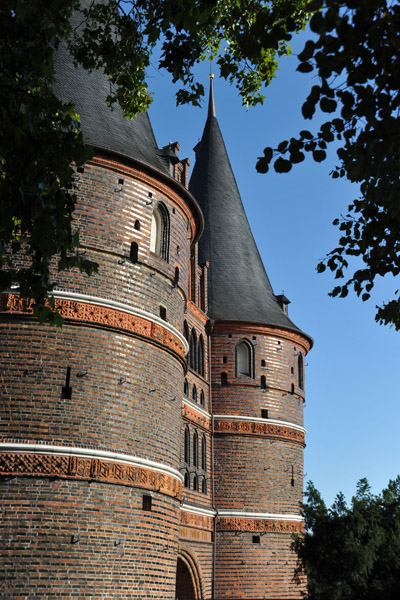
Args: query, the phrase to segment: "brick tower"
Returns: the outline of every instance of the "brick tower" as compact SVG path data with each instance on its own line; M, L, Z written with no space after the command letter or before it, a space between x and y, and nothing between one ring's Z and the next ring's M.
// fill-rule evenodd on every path
M7 600L73 598L85 599L198 600L301 598L302 587L293 582L295 559L290 550L291 534L302 529L299 504L302 498L304 358L313 341L287 317L288 298L274 294L251 233L215 114L212 85L208 116L201 142L196 146L196 161L189 187L189 160L179 160L177 142L158 149L148 115L139 115L133 122L124 118L118 107L111 112L106 105L109 83L104 73L75 68L65 48L57 50L55 93L63 100L75 103L85 141L94 147L94 157L74 174L78 200L73 222L79 227L82 253L99 264L99 272L89 278L76 271L54 272L56 306L65 319L62 329L41 325L33 318L31 307L15 289L0 295L0 508L0 598ZM75 14L74 27L82 20Z
M158 150L147 114L130 122L118 108L110 112L105 103L109 82L102 72L89 73L74 66L65 48L58 51L56 92L61 99L74 102L81 117L83 138L95 148L95 156L75 174L78 199L74 222L80 228L81 251L99 264L99 273L90 278L74 271L56 275L55 305L66 320L62 329L40 325L32 318L30 306L13 291L1 295L0 316L1 338L0 471L1 535L0 597L4 600L62 598L175 599L177 560L184 588L192 593L187 573L191 566L191 554L179 548L180 513L193 515L181 509L184 478L181 459L182 433L182 393L187 364L188 343L183 334L189 284L190 252L202 230L203 219L199 207L187 189L187 163L179 161L174 147Z
M302 522L298 505L302 501L304 431L303 424L304 381L304 358L313 341L294 325L287 315L288 299L284 296L275 296L251 233L216 117L211 79L209 112L202 138L196 148L196 160L189 188L203 209L205 228L199 243L199 260L209 262L208 293L208 315L210 319L211 383L214 430L214 475L216 519L216 598L298 598L302 589L293 581L295 557L290 550L292 532L301 532Z

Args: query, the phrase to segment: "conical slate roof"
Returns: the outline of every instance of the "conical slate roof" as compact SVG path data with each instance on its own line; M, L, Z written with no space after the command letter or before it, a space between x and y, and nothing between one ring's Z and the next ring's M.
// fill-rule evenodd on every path
M121 109L118 104L113 105L113 111L107 106L106 99L109 92L110 83L103 70L99 69L90 73L80 66L75 67L65 44L61 44L55 53L56 81L54 87L55 94L65 102L72 102L76 107L81 119L81 129L85 142L101 150L117 153L131 159L136 159L166 174L167 170L157 152L157 145L148 114L138 114L134 120L125 118ZM76 28L81 21L80 12L76 11L72 17L72 23ZM89 4L88 0L81 0L81 6L85 8Z
M211 84L208 116L202 138L195 149L196 160L189 186L190 190L198 202L204 214L205 226L203 234L199 241L199 261L210 261L208 290L210 318L217 320L229 320L279 326L301 332L283 311L274 293L253 237L245 212L220 129L215 114L213 92Z

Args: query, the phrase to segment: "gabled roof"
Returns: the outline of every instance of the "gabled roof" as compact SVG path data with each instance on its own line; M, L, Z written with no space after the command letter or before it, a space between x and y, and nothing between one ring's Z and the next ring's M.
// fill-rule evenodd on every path
M199 262L210 260L208 290L210 318L217 320L229 320L279 326L302 333L283 311L272 288L250 228L215 113L212 85L211 84L208 116L202 138L195 148L196 160L189 186L190 190L198 202L204 214L205 226L203 234L199 241Z

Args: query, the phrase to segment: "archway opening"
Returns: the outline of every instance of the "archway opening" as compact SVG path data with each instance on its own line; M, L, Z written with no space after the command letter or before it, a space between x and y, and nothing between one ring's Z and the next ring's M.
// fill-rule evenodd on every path
M197 600L198 596L196 593L194 584L190 570L187 564L178 556L177 566L176 589L176 600Z

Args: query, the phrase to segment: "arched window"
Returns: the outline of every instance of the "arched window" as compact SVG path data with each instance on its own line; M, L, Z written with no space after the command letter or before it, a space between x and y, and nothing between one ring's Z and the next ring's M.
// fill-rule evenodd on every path
M193 465L194 467L198 467L198 436L197 431L194 431L193 436Z
M304 366L303 355L299 352L298 359L298 385L300 389L304 389Z
M187 380L185 377L184 384L184 394L187 398L189 394L189 385Z
M169 254L170 220L168 211L163 203L158 203L155 207L153 211L151 223L150 246L151 251L168 262Z
M193 385L192 392L192 398L193 402L197 402L197 390L196 385Z
M207 492L207 487L206 478L204 477L203 476L201 488L202 493L206 494Z
M260 385L261 389L266 389L267 385L266 384L266 376L262 375L264 376L261 376Z
M245 375L249 377L253 377L253 347L251 343L246 340L241 340L236 346L236 376L241 375Z
M190 486L190 479L188 471L185 471L184 478L184 486L185 488L189 488Z
M203 433L201 444L201 469L204 471L206 471L206 439L204 434Z
M189 346L190 344L189 357L189 366L194 370L196 370L197 357L197 338L196 333L194 329L192 329Z
M198 363L197 367L198 373L202 376L204 376L204 344L203 337L204 336L200 335L198 343Z
M227 374L226 372L222 372L221 375L221 386L226 386L228 385L228 381Z
M198 479L196 475L194 475L193 480L193 490L196 491L198 490Z
M187 342L189 343L189 327L187 322L185 319L184 323L184 327L183 330L184 336Z
M190 459L190 431L188 426L185 427L184 438L184 462L189 465Z
M201 406L204 406L205 404L205 398L203 390L201 390L200 395L200 402Z

